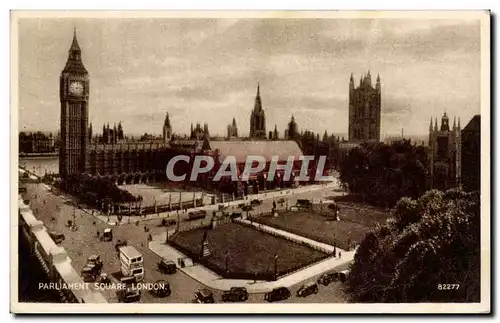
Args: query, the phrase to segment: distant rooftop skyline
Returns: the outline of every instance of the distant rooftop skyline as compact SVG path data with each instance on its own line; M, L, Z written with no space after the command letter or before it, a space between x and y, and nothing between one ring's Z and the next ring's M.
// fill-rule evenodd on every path
M161 133L165 115L169 112L174 134L189 134L191 124L208 122L211 134L224 136L234 116L241 136L247 136L258 83L266 116L266 131L273 131L276 123L281 137L293 114L300 129L347 135L349 80L352 72L356 83L370 69L373 78L380 74L382 89L382 138L401 134L401 127L408 136L418 136L427 134L430 117L441 118L445 110L450 117L460 117L463 127L480 109L480 27L479 20L313 19L157 19L21 19L19 26L19 77L20 131L58 131L60 119L59 76L65 65L75 26L84 64L90 75L89 121L93 124L94 132L101 132L103 123L122 123L126 134Z

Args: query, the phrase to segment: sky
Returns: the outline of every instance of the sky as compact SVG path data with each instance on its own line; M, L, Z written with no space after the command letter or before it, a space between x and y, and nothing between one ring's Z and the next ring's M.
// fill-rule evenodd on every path
M151 19L83 19L23 18L19 22L19 130L58 131L60 122L59 77L67 58L75 26L84 64L89 72L90 80L89 118L95 132L101 131L103 123L115 124L121 121L126 134L161 133L165 115L169 113L174 133L187 134L191 123L208 122L211 134L225 135L228 124L235 118L240 135L248 134L250 113L254 105L257 83L259 83L263 107L266 113L267 130L273 130L276 123L280 137L293 114L300 129L346 135L348 127L348 99L349 79L352 72L357 85L361 76L370 70L373 82L380 74L382 90L382 137L398 134L421 135L427 134L431 117L441 117L445 111L451 118L460 117L462 128L476 114L480 113L480 25L479 20L407 19L192 19L155 18Z

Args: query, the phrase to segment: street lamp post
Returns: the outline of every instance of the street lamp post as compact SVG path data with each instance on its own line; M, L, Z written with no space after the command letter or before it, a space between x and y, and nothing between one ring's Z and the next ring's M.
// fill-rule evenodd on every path
M274 257L274 279L277 280L278 272L278 267L277 269L278 263L278 256L277 253Z
M166 237L165 244L168 244L168 224L166 227Z
M225 269L227 275L228 272L228 251L226 251L225 256Z

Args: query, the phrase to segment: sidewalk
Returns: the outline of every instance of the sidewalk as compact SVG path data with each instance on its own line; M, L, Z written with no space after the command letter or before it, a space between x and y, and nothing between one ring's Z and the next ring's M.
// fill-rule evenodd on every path
M244 219L234 219L233 221L242 223L250 225L256 228L260 231L268 232L272 232L277 235L292 240L297 243L304 243L310 246L315 249L318 249L326 253L333 253L335 249L338 252L342 252L342 254L347 253L345 250L323 243L301 236L282 230L269 226L260 223L254 222Z
M306 267L300 270L284 276L276 281L259 281L231 279L225 279L199 264L195 264L189 267L180 268L178 269L208 287L219 290L228 290L232 287L245 287L249 293L265 293L277 287L289 287L310 279L313 277L332 270L337 267L344 265L352 261L356 250L352 251L342 251L342 259L332 257ZM160 257L177 262L177 258L187 258L186 256L172 247L165 244L165 234L154 235L152 242L149 243L149 248ZM173 229L169 234L173 234Z

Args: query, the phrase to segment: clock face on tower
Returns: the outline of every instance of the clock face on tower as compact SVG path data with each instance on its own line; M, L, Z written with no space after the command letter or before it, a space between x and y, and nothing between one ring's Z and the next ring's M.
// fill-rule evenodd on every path
M73 95L81 96L83 93L84 87L82 83L83 82L76 81L72 81L70 84L69 88L69 92Z

